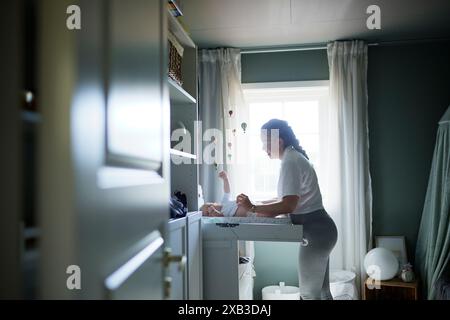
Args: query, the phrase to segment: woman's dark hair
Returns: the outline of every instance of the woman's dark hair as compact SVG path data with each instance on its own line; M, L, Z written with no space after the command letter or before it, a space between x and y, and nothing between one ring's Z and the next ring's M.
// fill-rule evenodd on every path
M299 141L296 137L292 129L289 125L287 121L282 120L278 119L271 119L261 127L262 130L267 130L270 135L270 130L275 129L279 129L279 137L284 141L285 147L292 146L296 150L302 154L309 160L309 158L306 153L304 149L300 146Z

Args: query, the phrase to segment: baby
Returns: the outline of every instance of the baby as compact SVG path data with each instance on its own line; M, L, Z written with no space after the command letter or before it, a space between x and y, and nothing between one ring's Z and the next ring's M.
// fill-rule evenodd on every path
M227 175L226 171L220 171L219 176L223 181L224 187L224 194L221 203L205 203L201 208L203 216L219 216L223 217L223 216L227 217L234 216L247 216L247 211L243 208L238 206L235 200L230 200L230 186Z

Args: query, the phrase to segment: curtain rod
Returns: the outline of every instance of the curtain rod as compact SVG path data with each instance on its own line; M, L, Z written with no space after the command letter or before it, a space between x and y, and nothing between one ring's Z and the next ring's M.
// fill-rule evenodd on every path
M241 49L241 54L246 54L265 53L286 52L299 51L322 50L326 50L327 48L327 44L323 43L321 44L314 45L296 46L277 47L253 48L245 48ZM371 46L375 46L379 44L377 43L370 43L367 45Z
M283 52L298 51L321 50L327 50L327 43L317 43L319 44L314 44L294 46L266 47L244 48L241 49L241 54L267 53ZM430 38L428 39L411 39L391 41L379 42L368 43L368 46L393 45L404 44L416 44L420 43L431 42L450 41L450 38Z

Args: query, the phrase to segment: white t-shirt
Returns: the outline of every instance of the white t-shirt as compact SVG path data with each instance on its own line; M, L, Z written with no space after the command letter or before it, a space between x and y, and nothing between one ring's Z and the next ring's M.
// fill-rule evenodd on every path
M299 199L297 206L291 214L304 214L323 209L322 199L315 171L311 164L301 153L297 151L292 146L286 148L282 156L280 173L278 183L278 196L281 200L284 196L297 195Z

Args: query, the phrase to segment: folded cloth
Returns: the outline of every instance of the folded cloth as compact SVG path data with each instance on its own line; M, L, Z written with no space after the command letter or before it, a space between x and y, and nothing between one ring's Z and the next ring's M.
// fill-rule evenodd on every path
M243 264L248 263L250 262L250 258L248 257L240 256L239 259L239 264Z

